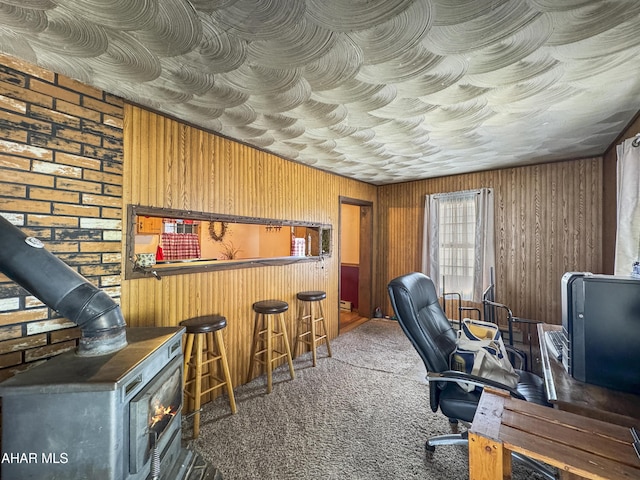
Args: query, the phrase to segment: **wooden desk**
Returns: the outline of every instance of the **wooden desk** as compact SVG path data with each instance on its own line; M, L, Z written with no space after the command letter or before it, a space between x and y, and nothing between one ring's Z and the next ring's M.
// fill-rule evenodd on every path
M507 392L485 388L482 395L469 432L469 480L502 480L511 477L511 453L515 452L548 464L559 469L563 478L583 478L609 480L640 479L640 461L632 445L632 436L628 428L603 422L582 416L511 398Z
M617 391L607 388L578 381L568 374L561 363L554 358L549 356L543 332L550 330L559 330L563 327L557 325L537 324L540 347L540 353L547 397L552 404L558 409L629 427L634 426L640 429L640 395Z

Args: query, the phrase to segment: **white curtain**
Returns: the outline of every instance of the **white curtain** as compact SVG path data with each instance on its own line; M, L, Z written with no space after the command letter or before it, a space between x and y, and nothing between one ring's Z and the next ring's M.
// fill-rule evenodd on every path
M640 146L635 148L632 144L636 139L632 138L626 140L621 144L617 146L617 227L614 271L615 275L630 275L633 263L640 260L640 209L638 205L640 194Z
M477 302L482 301L482 293L490 284L491 272L495 270L495 240L494 207L494 198L493 189L483 188L479 190L477 200L477 209L478 215L476 221L476 245L475 266L474 285L473 300Z
M422 271L433 279L438 292L442 287L441 282L442 278L439 255L441 235L440 228L440 217L441 207L444 202L455 201L473 201L475 214L472 264L473 268L473 280L470 288L466 288L453 282L445 286L446 291L462 293L463 297L480 303L483 290L489 285L491 269L495 267L494 210L493 190L488 188L478 190L429 195L425 195L423 243L422 248ZM464 237L468 236L470 232L460 231L455 234Z

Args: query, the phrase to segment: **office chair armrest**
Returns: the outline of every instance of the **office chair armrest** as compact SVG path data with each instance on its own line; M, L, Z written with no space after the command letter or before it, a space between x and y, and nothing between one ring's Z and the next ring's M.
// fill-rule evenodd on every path
M426 377L428 382L460 382L482 388L486 386L497 388L508 391L512 397L523 400L527 399L515 389L496 381L458 371L449 370L440 373L428 372Z

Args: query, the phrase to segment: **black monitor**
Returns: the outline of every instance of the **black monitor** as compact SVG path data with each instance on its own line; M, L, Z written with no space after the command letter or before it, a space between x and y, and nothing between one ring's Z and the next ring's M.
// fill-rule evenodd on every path
M569 373L577 380L618 390L640 393L640 280L631 277L604 275L593 275L588 273L570 272L562 277L562 305L563 327L566 338L566 345L563 351L563 362Z

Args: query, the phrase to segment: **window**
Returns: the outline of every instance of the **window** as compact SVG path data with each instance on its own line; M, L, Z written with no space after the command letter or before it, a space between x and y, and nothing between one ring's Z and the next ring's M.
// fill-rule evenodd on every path
M463 299L470 300L473 289L473 277L475 240L475 224L476 210L473 196L464 195L441 198L438 203L439 237L438 253L440 277L446 279L446 287L448 291L460 292ZM440 287L445 288L445 284Z
M274 219L189 211L129 204L127 211L127 235L124 268L126 279L149 277L161 278L165 276L200 272L317 261L331 255L332 245L332 225L303 221ZM301 248L293 249L299 242Z
M470 191L455 192L443 194L427 195L425 205L425 230L423 242L423 271L432 278L441 295L443 291L460 293L463 300L480 301L482 292L488 284L488 273L490 268L494 266L493 197L490 188Z

